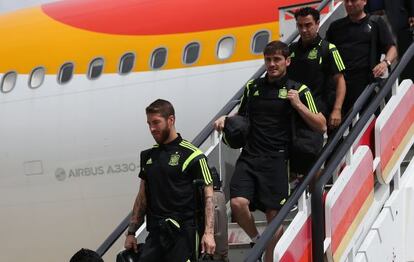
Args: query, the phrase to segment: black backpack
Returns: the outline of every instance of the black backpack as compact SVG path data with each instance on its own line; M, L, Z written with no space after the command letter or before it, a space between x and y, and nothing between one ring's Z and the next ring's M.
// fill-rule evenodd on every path
M301 174L307 174L310 169L317 159L322 149L324 140L323 135L319 133L312 130L299 115L296 111L292 112L291 127L291 142L289 146L289 155L290 171ZM299 90L302 85L294 81L288 81L286 85L288 89L292 89Z

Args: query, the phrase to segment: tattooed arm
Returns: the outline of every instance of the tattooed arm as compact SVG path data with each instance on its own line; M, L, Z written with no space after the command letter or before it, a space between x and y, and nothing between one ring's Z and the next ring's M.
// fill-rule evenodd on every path
M144 218L146 211L147 203L145 191L145 180L141 179L139 192L135 200L130 221L125 242L124 246L126 250L127 249L131 249L133 248L135 252L138 252L137 245L137 241L135 237L135 233L144 222Z
M215 249L214 230L214 214L213 187L211 183L210 185L204 187L205 203L205 229L201 244L203 253L205 252L209 254L214 254Z

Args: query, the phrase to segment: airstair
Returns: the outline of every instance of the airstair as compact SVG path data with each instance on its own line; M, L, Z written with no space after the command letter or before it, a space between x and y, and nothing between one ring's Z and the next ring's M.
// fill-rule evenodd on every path
M414 86L412 80L405 80L397 85L397 77L414 54L413 43L402 59L386 80L368 86L345 119L344 123L330 142L325 145L320 157L301 185L297 187L274 220L268 226L262 213L254 213L257 227L262 234L257 244L251 249L250 240L239 226L231 221L230 209L227 207L228 219L229 261L256 261L263 254L266 244L279 226L283 225L285 232L275 248L273 261L414 261L414 250L408 244L414 242L414 217L414 164L413 157L414 131ZM240 150L232 149L222 144L219 134L212 129L212 122L219 116L228 114L235 110L241 97L243 90L242 88L192 142L202 150L209 158L209 164L217 169L221 175L224 193L229 200L229 184ZM320 33L323 35L329 22L345 14L339 1L321 1L319 8L323 10ZM102 256L127 229L130 213L96 251ZM311 194L307 191L308 184L324 164L324 171ZM147 234L144 224L137 232L138 241L143 242ZM361 111L362 106L379 86L379 91L366 109ZM289 43L296 38L297 32L285 38L286 32L279 36ZM280 16L289 19L289 8L279 10ZM251 79L259 77L265 72L262 66ZM334 183L328 190L326 185L332 177ZM298 207L296 211L291 211L294 205ZM329 162L324 163L329 156Z

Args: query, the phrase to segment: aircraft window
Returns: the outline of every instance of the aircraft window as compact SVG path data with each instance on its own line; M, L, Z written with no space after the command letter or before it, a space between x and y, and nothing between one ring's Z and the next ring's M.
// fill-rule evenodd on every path
M127 74L131 72L133 70L135 61L135 55L132 53L127 53L123 55L120 60L119 71L120 74Z
M233 54L234 48L234 38L230 37L225 37L221 39L218 45L217 56L220 59L228 59Z
M167 51L166 48L157 48L153 53L151 59L151 68L154 69L159 69L165 64L166 60Z
M252 46L252 52L256 54L258 54L262 53L265 47L269 41L270 37L270 36L269 32L265 31L261 31L257 33L256 33L253 39Z
M96 58L92 60L90 64L88 74L88 78L92 80L96 79L101 75L103 71L104 61L102 58Z
M61 66L58 77L58 83L60 84L64 84L70 81L73 75L74 68L74 64L72 63L66 63Z
M36 67L32 72L29 79L29 87L33 89L37 88L41 86L44 80L45 76L45 68L41 67Z
M1 86L1 90L3 93L7 93L11 91L15 86L17 78L17 73L13 71L5 74L2 79Z
M190 64L195 63L199 56L200 46L200 44L195 42L193 43L189 43L191 44L187 45L184 51L184 55L183 60L185 64Z

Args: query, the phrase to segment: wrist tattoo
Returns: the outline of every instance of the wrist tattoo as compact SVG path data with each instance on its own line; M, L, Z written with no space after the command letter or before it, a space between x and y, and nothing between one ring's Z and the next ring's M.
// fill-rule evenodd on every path
M214 234L214 208L213 197L211 196L206 196L205 199L205 232L207 233Z

